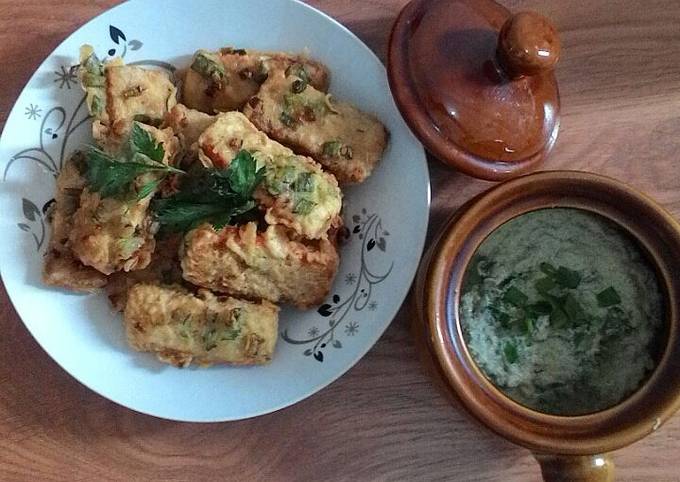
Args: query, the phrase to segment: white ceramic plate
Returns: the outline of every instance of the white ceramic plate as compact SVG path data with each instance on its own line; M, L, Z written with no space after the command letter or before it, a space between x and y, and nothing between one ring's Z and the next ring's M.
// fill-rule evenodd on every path
M0 272L12 301L28 329L55 361L82 383L111 400L138 411L165 418L189 421L222 421L246 418L281 409L313 394L343 374L369 350L390 323L407 294L421 254L426 233L429 203L429 178L423 149L402 121L390 95L384 67L372 52L346 28L313 8L293 0L205 0L200 2L175 0L139 0L120 5L87 23L61 44L38 69L18 99L8 119L0 143L1 207ZM90 42L100 57L122 55L127 63L153 64L165 68L184 67L197 48L215 49L229 45L269 50L308 51L328 65L332 73L331 93L377 115L392 133L384 159L368 182L345 191L344 219L353 234L342 252L342 260L335 284L324 306L305 312L285 308L281 314L280 337L272 363L268 366L239 368L221 366L204 369L179 369L158 363L152 355L133 352L126 344L119 314L113 313L104 295L83 296L47 288L40 283L41 261L48 240L44 206L53 196L55 176L69 152L90 141L90 125L80 89L68 68L77 62L78 47Z

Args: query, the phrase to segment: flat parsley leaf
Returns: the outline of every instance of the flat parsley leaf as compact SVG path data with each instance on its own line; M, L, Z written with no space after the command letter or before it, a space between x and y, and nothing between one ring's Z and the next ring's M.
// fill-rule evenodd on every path
M210 222L215 229L220 229L231 222L233 218L249 212L256 207L252 194L264 177L264 168L257 170L256 161L249 152L242 150L237 155L226 170L219 170L199 168L192 171L185 177L178 193L168 198L154 201L153 210L160 225L166 230L184 232L192 229L204 222Z
M139 188L136 196L137 200L141 200L154 193L159 186L162 180L152 180L143 185Z
M91 191L99 193L102 198L117 196L126 192L137 176L151 171L168 172L183 172L165 165L153 162L146 163L121 161L113 157L97 148L90 148L86 158L84 175Z
M255 189L260 183L264 179L265 171L264 167L257 169L257 163L254 157L246 150L241 150L231 162L225 173L232 191L238 195L243 199L251 198Z
M91 191L99 193L102 198L118 196L122 195L129 191L131 185L138 176L149 172L170 173L185 173L182 170L163 164L164 150L161 144L157 144L151 135L135 122L130 135L131 155L127 156L115 157L95 147L90 147L81 173L87 181ZM141 187L137 195L137 199L142 199L152 194L160 181L154 184L148 183Z
M169 231L187 231L195 227L205 220L220 216L231 215L230 210L223 205L215 203L204 203L185 201L172 197L165 199L154 200L154 210L157 221Z
M131 145L133 152L141 154L156 162L162 162L165 152L162 143L157 143L150 133L144 129L136 122L134 122L132 128L130 138Z

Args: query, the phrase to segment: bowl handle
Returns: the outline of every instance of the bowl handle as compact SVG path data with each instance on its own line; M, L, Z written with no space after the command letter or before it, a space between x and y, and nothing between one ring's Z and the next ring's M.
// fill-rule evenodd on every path
M579 456L559 455L537 454L535 452L534 456L539 463L544 481L549 482L612 482L614 479L614 464L608 454Z

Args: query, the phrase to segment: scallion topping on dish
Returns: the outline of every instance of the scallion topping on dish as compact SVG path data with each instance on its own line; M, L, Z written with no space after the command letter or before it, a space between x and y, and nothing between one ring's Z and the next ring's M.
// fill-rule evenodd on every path
M307 82L301 79L296 79L291 85L291 91L296 94L298 94L302 92L306 89L307 85Z
M285 72L286 77L293 76L297 77L303 81L307 84L311 81L310 75L306 69L305 66L299 63L294 63L287 68Z
M204 50L199 50L195 55L191 65L191 69L203 76L203 77L216 83L222 83L227 73L219 57L215 54Z

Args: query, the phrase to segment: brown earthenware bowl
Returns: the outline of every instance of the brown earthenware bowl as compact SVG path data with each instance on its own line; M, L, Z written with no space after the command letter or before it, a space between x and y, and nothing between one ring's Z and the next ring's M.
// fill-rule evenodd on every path
M546 480L611 480L614 468L605 454L630 444L657 430L680 406L680 229L680 225L661 207L650 198L613 179L584 172L554 171L537 173L508 181L473 199L454 216L431 249L421 268L416 286L415 301L418 316L414 327L425 347L425 354L442 385L469 414L497 434L534 452ZM459 300L463 278L471 258L485 238L503 223L517 216L534 210L555 207L577 208L599 214L616 223L637 241L655 268L666 299L666 333L657 367L643 385L632 395L614 407L592 414L577 416L557 416L534 411L510 399L487 379L476 365L464 342L458 312Z

